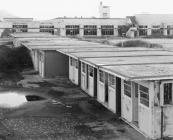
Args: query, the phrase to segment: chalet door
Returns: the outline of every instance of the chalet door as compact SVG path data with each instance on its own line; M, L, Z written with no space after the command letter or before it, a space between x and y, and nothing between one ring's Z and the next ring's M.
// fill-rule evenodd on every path
M108 73L105 72L105 101L107 104L109 100L108 97L109 96L108 93L109 95L108 90Z
M97 98L97 68L94 68L94 97Z
M173 137L173 132L172 134L173 126L173 118L172 120L173 116L173 81L165 81L161 83L160 92L161 90L160 98L161 102L161 106L164 106L161 109L161 129L162 127L161 131L161 135L164 137L169 137L167 136Z
M116 113L119 115L121 115L121 78L116 77Z
M138 84L133 82L132 85L132 120L134 124L138 126L138 105L139 107L138 102Z

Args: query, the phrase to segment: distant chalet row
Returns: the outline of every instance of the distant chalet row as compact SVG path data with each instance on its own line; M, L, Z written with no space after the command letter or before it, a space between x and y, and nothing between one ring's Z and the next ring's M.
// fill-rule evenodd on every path
M80 41L77 39L72 39L65 37L61 37L45 33L14 33L10 35L13 40L14 47L24 46L29 50L34 66L34 70L38 71L40 76L44 78L54 78L57 76L63 76L68 78L73 83L78 86L87 94L95 99L111 111L122 118L126 122L132 126L137 130L146 136L153 139L158 139L162 137L173 137L173 62L173 52L160 48L152 48L134 47L126 48L100 44L98 43L84 41ZM164 45L168 43L172 46L173 40L171 39L144 39L152 42L159 41Z
M63 36L92 37L107 37L111 36L120 37L128 37L135 38L133 37L158 36L169 36L173 35L173 15L163 14L138 14L134 16L128 16L125 18L65 18L67 17L62 18L58 18L50 20L38 21L34 21L33 18L4 18L4 20L0 22L0 33L3 34L4 32L8 32L12 33L17 32L48 32L57 35Z

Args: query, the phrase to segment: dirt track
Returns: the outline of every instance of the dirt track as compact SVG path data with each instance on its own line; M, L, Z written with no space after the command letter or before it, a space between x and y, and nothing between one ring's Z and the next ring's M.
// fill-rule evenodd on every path
M16 87L10 87L0 88L2 94L5 91L12 91L17 93L26 95L30 94L34 95L38 95L45 98L45 100L36 101L28 102L18 107L14 108L0 108L0 139L5 140L5 139L10 140L144 140L145 138L140 134L128 125L121 121L117 116L106 109L104 107L81 91L79 87L74 86L71 82L64 78L48 79L42 80L38 75L24 74L24 79L18 82Z

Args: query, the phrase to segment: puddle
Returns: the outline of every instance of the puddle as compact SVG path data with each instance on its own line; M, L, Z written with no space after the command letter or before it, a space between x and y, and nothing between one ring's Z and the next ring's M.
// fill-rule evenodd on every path
M3 108L13 108L18 107L28 102L33 101L45 100L45 98L39 96L33 95L25 95L19 94L15 92L6 92L1 94L0 95L0 107Z
M32 101L45 100L45 98L39 96L33 95L26 95L25 97L27 101Z

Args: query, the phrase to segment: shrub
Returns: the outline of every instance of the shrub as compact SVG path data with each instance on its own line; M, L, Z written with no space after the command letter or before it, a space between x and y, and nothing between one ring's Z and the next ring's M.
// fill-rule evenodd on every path
M163 47L159 44L151 43L145 41L137 40L130 40L126 41L122 42L124 43L120 42L114 45L121 47L140 47L155 48L161 48Z
M25 68L32 67L32 61L29 54L28 50L24 47L14 48L10 48L5 46L1 46L0 49L0 72L7 72L5 73L12 71L21 71Z

